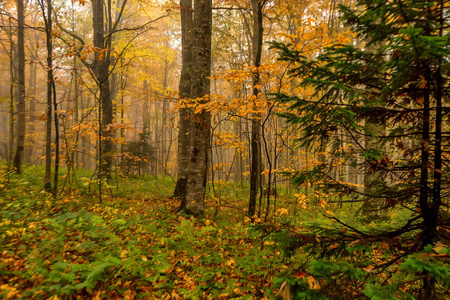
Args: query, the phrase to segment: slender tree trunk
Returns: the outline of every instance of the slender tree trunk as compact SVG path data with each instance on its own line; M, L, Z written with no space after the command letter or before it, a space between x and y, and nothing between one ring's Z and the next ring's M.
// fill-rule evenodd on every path
M125 110L124 107L124 102L123 83L123 76L121 73L120 79L121 83L120 86L121 90L120 97L120 113L121 121L120 136L122 141L126 140L125 139L124 119ZM123 159L125 151L125 144L122 142L120 146L120 155L122 162L123 160Z
M52 26L49 21L51 21L51 1L47 0L47 5L44 4L44 1L39 1L41 8L46 30L47 63L47 91L46 114L46 123L45 162L45 166L44 187L47 191L51 191L51 174L52 152L52 122L53 116L52 112L53 100L53 60L52 53L53 49L52 34ZM45 6L47 6L47 14L46 10Z
M54 118L55 136L55 153L54 176L53 195L55 199L57 196L59 173L59 155L60 151L59 126L58 109L56 95L56 86L55 81L53 75L53 35L52 12L53 14L52 0L47 0L47 23L46 27L47 31L46 35L47 39L47 48L48 74L48 80L51 87L48 91L50 94L49 98L53 107Z
M37 64L33 63L30 65L29 87L28 85L29 93L29 105L28 109L29 113L28 120L29 127L28 125L29 141L29 145L26 149L26 157L25 159L27 163L32 163L32 156L34 151L35 145L35 141L34 134L35 130L36 112L35 114L36 108L36 104L35 100L36 92ZM37 58L37 52L36 55Z
M78 69L76 58L75 56L73 59L74 76L73 74L74 86L74 99L73 97L74 105L74 124L79 124L80 120L80 85L78 81L77 75ZM74 166L77 170L80 166L80 156L79 133L79 129L77 129L75 138L76 144L75 146L76 148L73 159L74 165Z
M206 190L209 150L210 144L210 113L204 110L192 116L193 127L191 133L191 144L189 148L189 155L188 178L186 186L186 199L183 211L189 214L196 216L203 214L204 210L204 202ZM212 0L195 0L194 5L194 40L192 49L193 55L193 62L191 85L192 98L199 102L199 104L204 104L208 101L210 92L211 57L212 17Z
M161 166L163 174L167 173L166 172L167 167L166 162L166 154L167 148L166 150L167 132L167 116L168 102L167 95L164 95L163 100L162 109L162 113L161 136L161 157L160 155ZM167 59L164 62L164 72L163 89L166 94L168 94L166 92L168 85L168 75L169 63ZM168 47L168 43L166 43L166 47Z
M261 114L259 113L253 116L251 130L251 161L250 184L250 194L248 212L248 216L254 216L256 211L256 203L261 174L261 127L260 122L261 118ZM253 51L253 62L255 70L254 70L252 86L253 86L253 96L256 98L259 94L260 75L258 69L261 63L262 50L263 28L262 10L264 5L263 0L252 0L253 20L253 39L252 43Z
M435 237L436 225L437 217L434 210L433 203L430 205L428 200L429 196L428 177L429 175L430 153L430 87L428 83L424 95L422 126L422 132L421 167L419 194L419 201L420 207L423 217L423 228L420 247L423 248L427 245L432 244ZM434 293L435 279L427 277L423 279L424 299L433 299L432 296ZM427 82L432 82L429 76L426 77Z
M234 171L234 179L235 183L240 185L241 187L243 184L243 177L242 172L243 174L243 162L242 153L237 149L235 149L234 154L235 158ZM243 139L241 139L242 131L242 126L240 118L238 118L234 124L234 128L236 136L238 136L240 141Z
M16 97L15 88L17 81L17 76L16 67L14 46L14 42L12 36L12 28L11 17L9 18L10 36L9 34L10 42L10 76L11 80L10 85L10 101L8 109L9 111L9 134L8 157L8 166L12 166L13 161L14 145L14 127L15 123L14 118L14 110Z
M181 100L191 98L192 58L193 21L192 0L181 0L180 2L182 34L182 67L179 85L179 95ZM186 188L189 154L190 139L189 132L191 131L192 121L189 117L190 113L188 108L182 108L179 109L179 124L178 145L177 166L178 172L177 181L173 196L179 198L181 201L180 209L184 209L186 205L185 201L186 197Z
M382 198L374 198L369 196L373 195L376 196L377 185L382 184L383 179L379 171L372 171L368 167L364 175L364 193L368 195L364 202L362 212L368 222L378 219L382 216L382 208L385 204L385 200ZM386 131L385 125L372 123L367 122L366 127L366 131L376 135L374 137L367 135L365 138L365 150L376 149L382 149L382 141L378 136L384 136Z
M112 141L112 130L111 125L113 121L113 108L110 90L109 74L110 58L110 54L105 43L105 33L104 24L105 20L104 13L104 0L92 0L93 17L94 45L97 50L95 54L94 71L98 87L100 91L99 102L101 117L99 132L100 136L99 141L99 177L104 178L110 178L111 174L113 144Z
M81 143L79 151L81 152L80 155L80 164L78 165L84 169L88 169L88 165L87 150L88 147L87 138L82 135L81 138ZM79 108L81 112L83 112L85 107L83 93L79 93ZM77 122L81 124L81 120L79 118ZM77 135L79 135L81 131L81 130L77 132Z
M25 17L24 14L24 0L17 0L18 28L18 54L19 58L18 65L19 65L18 72L18 94L17 117L17 142L15 155L13 167L17 173L21 174L22 170L22 165L24 152L26 121L25 91L25 59L24 36Z
M368 222L382 218L384 214L382 210L386 202L384 198L372 197L370 196L376 196L377 186L384 185L384 179L381 175L381 172L367 168L364 175L364 193L367 195L362 208L362 212ZM367 120L365 126L367 134L365 138L365 151L380 149L383 149L383 140L378 137L386 136L386 125ZM368 50L375 54L381 54L383 50L380 44L376 45L372 45Z
M153 174L156 178L158 176L160 148L161 139L161 135L158 129L160 128L159 125L159 110L160 112L159 104L161 104L156 101L153 101L154 113L154 132L153 137L154 141L154 145L156 152L156 158L158 159L154 160L154 162L155 167L153 169Z

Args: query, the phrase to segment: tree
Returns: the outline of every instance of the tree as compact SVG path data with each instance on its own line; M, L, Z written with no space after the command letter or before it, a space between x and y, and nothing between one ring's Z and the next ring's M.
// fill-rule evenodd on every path
M191 98L192 46L193 39L192 22L192 0L181 0L180 3L181 21L182 53L182 58L181 75L179 85L179 93L180 99L187 99ZM185 207L187 172L188 167L190 138L189 134L191 127L191 121L189 117L189 108L181 107L179 111L179 123L178 146L177 165L178 175L175 190L173 195L181 200L181 208Z
M54 114L55 136L55 170L54 179L53 194L56 198L58 183L59 157L59 125L57 112L56 89L53 72L53 19L52 17L53 9L51 0L47 0L45 4L43 0L38 1L44 20L46 37L47 59L47 63L46 67L47 71L47 94L46 121L45 166L44 188L49 191L51 190L51 176L52 146L52 111Z
M113 32L111 16L109 16L108 29L108 37L105 39L105 20L104 13L105 9L103 0L92 0L93 22L93 34L94 38L93 44L96 49L95 59L93 68L93 72L96 78L96 82L100 91L99 101L101 109L101 117L99 135L100 135L99 158L99 177L109 177L112 164L112 154L113 148L112 137L113 107L110 86L110 71L109 69L111 61L111 41ZM107 11L111 14L111 3L108 1L109 5ZM120 18L118 18L114 26L116 26Z
M17 141L13 167L17 173L21 174L24 152L25 138L26 120L25 113L26 115L25 96L25 57L24 34L25 23L24 8L24 0L17 0L17 8L18 32L17 30L18 37L17 41L18 53L18 78L17 123Z
M111 75L117 65L113 63L112 49L113 37L119 31L132 31L141 30L145 25L135 28L118 28L123 16L128 0L124 0L116 3L116 7L114 8L111 1L97 0L92 0L93 32L93 48L86 47L84 40L73 32L71 32L61 26L58 27L80 42L79 49L74 48L76 55L79 55L81 60L88 69L92 76L99 92L98 98L99 116L99 126L98 139L99 149L98 176L101 178L110 178L114 147L113 141L114 131L113 121L114 117L113 104L113 98L115 94L114 87L111 89ZM92 63L87 61L87 54L94 52L94 59ZM125 48L127 48L135 38L128 42ZM112 14L115 8L117 14ZM119 58L114 58L115 63ZM122 49L121 56L125 49ZM80 1L83 5L85 1ZM153 21L146 23L147 25Z
M260 183L262 169L261 146L261 125L259 121L261 120L261 113L256 113L252 120L251 131L251 160L250 183L250 190L248 214L251 217L255 215L256 209L256 200L259 188L257 183ZM266 1L260 0L252 0L253 31L252 48L252 55L254 70L252 81L252 95L256 98L260 96L260 73L259 68L261 64L263 33L263 16L262 11ZM262 193L261 188L260 191Z
M17 70L16 55L15 42L13 36L13 32L12 17L10 14L8 17L8 25L6 25L4 18L4 13L1 14L2 28L8 38L9 46L8 48L4 43L2 39L1 41L0 39L2 47L9 57L9 73L10 77L9 92L9 98L8 112L9 116L8 129L8 143L7 156L8 165L12 165L13 161L14 149L14 124L15 126L14 117L14 104L16 96L15 89L17 78ZM8 30L4 29L8 27Z
M184 204L181 210L189 214L197 216L203 214L207 180L208 152L210 144L210 112L205 109L201 109L188 117L192 119L192 126L190 134L188 171L186 185L186 196ZM194 0L194 7L193 34L192 53L193 57L191 83L191 98L201 105L208 102L210 91L211 59L212 14L212 0Z
M360 172L378 173L366 183L371 187L362 193L352 186L333 177L324 163L307 172L295 172L293 182L322 181L324 189L328 192L333 188L377 201L383 200L385 204L380 209L396 212L396 220L374 231L374 223L358 226L332 216L342 227L313 229L311 236L300 234L291 236L289 246L315 245L316 249L310 248L311 253L342 258L347 255L359 255L351 264L360 268L370 266L370 272L384 275L370 277L354 275L366 296L384 298L396 290L398 297L438 298L441 291L449 288L449 267L435 246L439 241L446 242L450 241L448 216L443 213L442 195L448 194L448 186L442 184L448 177L448 160L444 154L449 150L448 134L443 128L443 119L448 116L448 102L449 96L448 75L449 35L446 14L449 1L424 1L414 0L400 1L358 0L356 10L341 5L343 20L364 43L335 45L324 49L317 58L295 48L295 44L273 43L280 51L280 59L292 63L291 76L300 80L301 87L314 89L315 97L303 98L295 96L277 95L280 100L291 104L292 111L283 114L289 122L298 126L302 131L300 139L302 145L311 148L315 142L320 142L320 148L329 150L331 155L340 157L349 162L357 156L364 157ZM383 261L377 261L369 255L355 254L355 246L369 245L368 250L381 244L388 255ZM344 284L345 272L341 269L328 279L324 279L329 288L323 293L330 293L332 284ZM352 147L343 147L340 130L352 138ZM386 124L386 132L371 129L363 124ZM337 266L334 262L317 260L313 263L318 274L320 264L327 263ZM362 143L365 137L371 137L371 143ZM381 51L370 51L373 46L379 47Z

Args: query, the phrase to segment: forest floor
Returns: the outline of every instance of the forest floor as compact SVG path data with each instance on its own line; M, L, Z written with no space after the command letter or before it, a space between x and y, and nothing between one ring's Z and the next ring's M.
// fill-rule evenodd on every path
M178 201L168 198L174 186L170 179L120 179L120 184L104 188L102 202L88 177L77 173L77 182L70 183L63 175L59 183L66 186L56 200L42 189L43 171L41 167L26 167L23 175L9 174L4 167L0 174L0 298L11 299L225 299L273 299L280 283L275 283L274 278L281 272L288 270L292 261L284 257L271 241L261 237L261 233L254 231L245 215L246 206L245 189L233 188L221 193L232 195L227 201L225 196L221 200L222 207L217 206L218 198L209 196L206 203L207 211L203 218L197 219L177 213ZM281 205L276 215L283 219L287 211Z

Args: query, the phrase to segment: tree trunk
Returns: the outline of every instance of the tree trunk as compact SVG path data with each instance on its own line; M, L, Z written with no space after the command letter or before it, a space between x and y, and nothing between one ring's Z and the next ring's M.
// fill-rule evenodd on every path
M45 164L44 188L48 191L51 191L51 173L52 151L51 147L52 141L52 115L53 97L54 93L53 88L54 88L53 73L53 60L52 53L53 49L51 16L52 12L51 5L51 0L47 0L47 14L45 10L45 5L43 1L40 1L40 4L45 24L46 32L47 61L47 91L46 132ZM55 119L55 124L58 122ZM56 119L56 110L55 112L55 117Z
M429 196L428 178L429 174L428 170L430 162L430 87L428 83L424 93L422 125L421 169L419 193L419 201L420 207L423 217L423 224L421 241L421 245L422 250L427 244L432 244L435 237L437 217L434 213L433 205L431 208L428 200ZM435 279L427 277L423 279L423 290L425 298L423 299L432 299L432 295L434 294ZM427 82L431 82L429 76L426 77Z
M36 116L36 105L37 83L37 64L33 62L30 66L29 87L28 86L29 92L29 108L28 106L29 115L28 119L29 125L28 129L29 135L29 145L26 150L26 163L32 163L32 157L36 146L35 145L36 141L34 136L35 134L35 123L37 119ZM38 58L38 54L37 50L35 54Z
M80 85L78 81L77 75L78 69L76 58L75 56L73 60L73 64L74 72L73 70L74 90L74 99L73 97L74 105L74 124L79 124L80 120ZM81 168L80 167L80 147L79 142L80 134L79 136L80 131L81 130L77 129L75 139L76 143L75 147L76 147L73 158L74 167L77 169Z
M370 222L382 218L383 214L382 208L384 207L386 202L384 198L378 197L381 195L377 195L377 186L380 186L384 184L384 178L381 177L380 171L374 171L367 167L364 176L364 194L366 195L362 210L363 215L366 217L366 222ZM366 120L365 129L367 134L365 138L365 151L376 151L377 149L384 150L383 139L379 138L386 135L386 125L368 120ZM383 50L380 43L375 45L369 46L369 51L375 54L381 54Z
M99 132L100 136L99 141L99 177L104 178L110 178L111 174L113 142L112 141L112 130L111 125L113 121L113 108L110 90L109 74L110 58L110 54L105 43L105 35L104 24L105 20L104 15L104 0L92 0L93 17L94 45L96 48L94 67L93 69L98 87L100 91L99 102L101 116L99 124L100 125Z
M261 173L261 127L260 123L261 115L262 114L258 113L253 116L251 130L251 161L250 184L250 194L249 201L248 216L254 216L256 211L256 203ZM253 89L253 96L258 98L259 90L258 86L260 83L260 76L258 68L260 68L262 51L263 26L262 13L263 4L261 0L252 0L253 20L253 40L252 42L254 71L252 83Z
M210 113L204 110L192 116L193 127L191 133L191 144L189 148L189 157L188 176L186 186L186 199L183 212L197 216L203 214L204 210L204 201L206 190L207 175L208 155L210 143ZM193 63L191 83L191 97L199 102L199 104L205 104L208 100L210 92L211 57L212 17L212 0L195 0L194 5L194 40L192 49L193 57Z
M362 212L368 222L378 219L382 216L382 208L385 204L385 198L375 198L370 196L379 196L376 193L377 185L382 184L383 179L381 176L380 171L371 171L368 167L364 176L364 194L366 194L366 198L362 208ZM382 149L382 139L379 138L379 136L385 136L386 130L385 125L372 123L367 122L366 126L366 130L369 134L365 137L365 150L376 149ZM375 134L375 137L369 135L371 134Z
M9 129L8 152L7 158L8 166L12 166L13 160L15 131L14 130L15 122L14 113L14 109L16 97L15 87L17 83L17 70L16 65L17 65L15 57L14 41L12 35L12 27L11 16L9 19L9 25L10 31L9 29L10 49L10 88L9 93L10 91L10 101L8 109L9 113Z
M17 173L21 174L22 170L22 165L24 152L26 121L25 92L25 60L24 37L24 28L25 24L24 9L24 0L17 0L18 28L18 66L19 64L18 73L18 94L17 117L17 141L13 167Z
M180 99L187 99L191 98L192 56L192 44L193 34L192 29L193 25L192 6L192 0L180 0L182 40L182 67L179 85L179 91ZM180 209L184 209L186 205L185 201L186 197L186 189L187 175L189 156L190 137L189 135L192 125L191 119L189 117L190 113L188 108L180 108L179 113L179 125L178 146L177 165L178 173L176 186L173 195L181 200L181 204Z
M161 137L161 154L160 156L161 166L163 174L165 174L167 170L166 159L166 154L167 148L166 150L167 134L167 121L168 97L167 93L166 93L168 85L168 77L169 63L167 59L165 59L164 64L164 73L163 88L165 94L167 94L163 96L162 111ZM166 47L168 47L168 42L166 42Z

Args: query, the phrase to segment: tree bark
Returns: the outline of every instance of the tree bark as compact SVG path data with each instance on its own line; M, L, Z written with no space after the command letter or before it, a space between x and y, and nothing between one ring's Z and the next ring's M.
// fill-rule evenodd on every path
M163 96L162 110L162 114L161 135L161 150L160 154L161 166L163 174L165 174L167 170L166 157L166 151L168 152L166 148L167 136L167 121L168 99L168 95ZM164 72L163 89L165 94L167 94L168 80L169 62L166 57L164 64ZM166 42L166 47L168 47L168 42Z
M17 83L17 70L16 65L17 67L16 57L15 52L16 54L15 48L12 30L12 21L10 15L9 20L9 32L8 36L10 43L9 56L10 54L10 87L9 91L10 95L10 100L8 108L9 116L9 130L8 149L7 158L8 166L12 166L13 162L15 133L14 126L15 126L14 109L16 97L15 87Z
M112 163L112 152L113 148L112 137L112 130L111 125L113 121L113 108L110 90L109 74L110 56L105 40L105 33L104 24L105 20L104 15L104 0L92 0L93 17L94 45L96 49L94 66L93 70L95 75L97 84L100 91L99 102L101 116L99 124L100 143L99 147L99 177L104 178L110 178L110 175Z
M262 114L258 113L253 116L251 130L251 160L250 183L250 192L248 212L248 216L253 217L256 212L256 204L258 192L261 173L261 127L260 122ZM252 95L257 98L259 94L260 75L258 69L261 63L263 32L263 26L262 11L264 3L260 0L252 0L253 20L253 39L252 43L254 72L252 81L253 91Z
M192 0L180 0L181 19L182 41L182 67L179 85L179 95L181 100L191 98L192 56L192 44L193 34L192 29L193 25L192 6ZM179 125L178 146L177 165L178 173L176 186L173 195L181 200L180 210L185 209L187 175L189 156L190 137L189 134L192 126L189 109L181 107L179 110Z
M430 119L431 115L430 110L430 86L427 84L424 94L423 113L422 119L421 166L419 192L419 203L423 218L423 225L421 240L421 245L422 250L427 244L432 244L435 237L437 217L434 213L433 208L428 201L429 197L429 186L428 188L429 178L430 154ZM432 295L434 294L435 279L427 277L423 279L423 292L425 293L426 299L432 299ZM431 81L429 76L426 77L427 82Z
M367 196L363 205L362 212L368 222L378 219L382 216L382 208L386 202L384 198L374 198L370 196L376 196L376 185L381 183L383 179L381 176L380 171L372 171L367 167L364 177L364 192ZM375 134L375 137L369 136L369 134L365 137L365 150L376 149L382 149L382 141L378 136L385 136L386 132L386 128L385 125L372 123L367 122L366 126L366 130L371 134Z
M28 88L29 92L29 105L28 109L29 113L28 120L29 124L28 129L29 134L30 132L29 139L29 145L26 149L26 156L25 161L28 163L32 163L32 157L34 153L36 140L34 136L35 132L35 123L37 119L36 110L36 105L37 83L37 64L35 63L30 64L29 80L29 84ZM36 48L35 57L38 57L38 52Z
M52 55L53 47L52 38L51 33L52 35L51 13L52 15L51 6L51 1L47 0L47 15L45 12L45 5L43 1L39 1L41 8L45 24L46 32L47 61L47 86L46 121L45 165L44 187L47 191L51 191L51 173L52 151L51 147L52 141L52 122L53 116L52 112L53 100L53 59Z
M192 117L191 143L189 149L189 160L188 173L186 187L186 194L185 207L181 209L186 213L196 216L204 214L204 200L206 191L208 156L208 151L210 144L210 113L203 109ZM194 40L192 49L193 57L193 63L191 83L191 97L197 101L200 105L205 104L208 100L210 92L211 57L212 17L212 0L195 0L194 5Z
M363 215L366 217L366 222L370 222L382 218L383 214L382 208L384 207L386 202L384 198L377 198L377 186L382 185L384 180L381 176L380 171L374 171L367 167L364 176L364 194L366 194L366 198L363 205L362 210ZM365 150L367 151L380 149L384 149L383 144L383 140L378 137L386 136L386 125L366 119L365 130L368 133L365 138ZM383 50L380 44L369 46L369 51L375 54L381 54Z
M17 0L18 28L18 66L19 64L18 73L18 94L17 117L17 141L13 167L17 173L21 174L22 170L22 165L24 152L26 121L25 91L25 60L24 37L25 16L24 15L24 0Z

